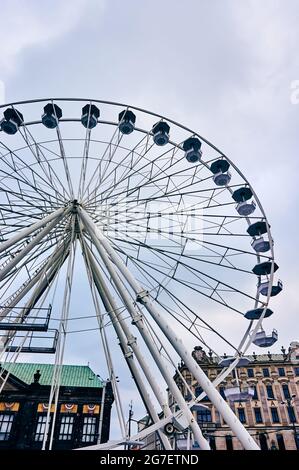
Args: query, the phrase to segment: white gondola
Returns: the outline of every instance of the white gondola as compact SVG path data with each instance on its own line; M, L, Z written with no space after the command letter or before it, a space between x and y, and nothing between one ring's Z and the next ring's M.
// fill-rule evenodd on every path
M230 172L225 173L219 172L213 176L213 180L217 186L224 186L228 185L231 180L231 176Z
M269 240L265 239L262 235L267 234L268 229L266 223L263 219L252 224L248 227L247 232L249 235L253 237L251 244L254 250L259 253L260 252L266 252L270 250L270 244Z
M255 211L256 207L256 203L253 201L243 201L239 203L238 203L236 207L237 212L242 216L248 216L252 214Z
M213 162L210 167L211 172L214 174L213 179L213 180L217 186L224 186L228 185L231 180L231 175L228 170L230 166L229 162L228 161L224 159L220 159Z
M261 236L257 238L253 240L252 240L251 244L253 248L256 252L261 253L269 251L270 247L270 243L267 239L266 241L263 236Z
M1 130L7 134L12 135L14 135L18 130L23 121L23 116L21 112L14 108L9 108L4 111L4 117L1 121L0 124Z
M226 388L224 391L224 393L227 399L231 402L241 402L248 401L252 399L254 395L254 389L252 388L247 385L245 386L238 386Z
M201 142L198 138L192 137L183 142L183 149L185 152L185 158L186 158L188 162L193 163L200 161L202 155L201 146Z
M62 112L61 108L57 106L58 105L52 103L48 103L44 108L44 112L42 115L42 122L44 126L50 129L54 129L58 126L59 120L62 116Z
M82 125L86 128L90 129L94 128L97 124L97 121L100 115L100 111L95 105L91 104L86 104L82 109L82 114L81 119Z
M123 110L119 115L119 129L122 134L128 135L132 133L135 127L136 117L136 116L132 111L128 110Z
M270 281L268 280L265 281L260 283L260 284L258 287L258 291L261 295L266 296L268 296L269 290ZM270 296L272 297L277 295L281 292L283 288L283 284L281 280L278 280L278 281L277 285L272 285Z
M259 347L269 347L273 345L278 339L278 335L277 330L273 329L272 333L271 335L267 335L264 330L257 332L253 341L254 344Z
M169 141L169 135L170 127L167 123L163 121L160 121L154 125L152 129L153 135L153 139L156 145L161 146L162 146L166 145Z
M242 216L248 216L254 212L256 208L256 204L252 199L253 194L250 188L248 187L242 187L238 189L232 194L232 197L237 203L236 209L238 213Z

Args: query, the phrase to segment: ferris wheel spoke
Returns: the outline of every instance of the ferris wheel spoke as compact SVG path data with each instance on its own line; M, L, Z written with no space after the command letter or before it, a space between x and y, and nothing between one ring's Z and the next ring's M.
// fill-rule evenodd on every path
M85 182L87 166L88 161L90 144L91 134L91 129L87 128L84 142L84 146L82 159L81 166L79 183L78 198L79 199L81 199L81 195L83 191L85 186Z
M60 219L66 215L67 211L64 209L53 217L51 219L48 224L44 227L44 222L38 225L43 227L34 238L23 246L19 253L14 256L7 264L3 265L0 271L0 281L3 280L6 275L27 255L37 244L40 241L55 227ZM0 248L0 252L11 247L16 240L20 241L20 234L16 234L14 237L6 242L4 242ZM23 231L21 238L24 238L24 232L26 236L32 232L31 228Z
M243 291L226 283L220 281L214 277L207 274L195 268L191 268L180 260L176 260L177 263L182 266L188 271L198 278L198 275L202 276L199 279L203 282L203 286L212 293L208 294L198 289L198 284L194 282L189 281L189 284L182 279L175 277L164 271L163 271L156 266L152 269L152 262L147 262L143 260L139 259L130 257L131 262L138 265L144 265L146 269L153 270L169 279L190 289L204 296L209 298L214 301L221 304L230 309L238 313L243 315L243 312L233 307L223 300L216 299L214 295L216 293L221 299L221 294L219 294L219 290L218 286L221 286L221 289L228 290L228 292L235 292L253 300L259 300L254 297ZM129 257L127 253L120 249L119 246L114 246L114 249L119 253L124 256ZM173 259L171 256L167 255L168 259ZM216 283L216 287L209 282Z
M71 196L66 190L65 186L60 179L55 170L51 165L49 160L47 160L41 148L35 139L29 128L23 123L23 129L19 128L19 132L22 137L27 145L27 147L31 152L34 158L45 176L47 181L49 185L55 188L55 190L62 200L69 199ZM59 186L62 192L62 194L58 188ZM32 149L35 148L35 150Z
M248 447L249 434L235 417L234 413L224 401L219 393L214 387L207 377L187 351L181 340L179 340L176 334L170 325L163 317L157 309L142 286L136 280L122 261L106 239L85 212L80 209L79 216L89 232L104 262L108 267L112 262L116 265L120 272L135 292L137 299L147 310L161 330L180 356L183 357L185 363L200 385L214 404L220 408L225 420L235 432L239 434L242 442ZM181 403L181 395L180 391L176 392L175 388L169 387L172 393L185 415L189 416L185 407L185 401ZM197 438L198 429L192 427L192 420L190 424L196 438L201 440L201 433ZM110 273L115 283L116 281L113 268L111 267ZM148 349L152 347L152 343L147 342ZM250 445L256 446L253 439ZM159 360L159 355L154 359ZM120 284L118 289L121 290Z
M173 160L176 154L179 150L179 145L174 145L174 147L167 150L152 160L148 159L144 165L137 169L133 168L137 165L136 164L129 169L131 170L135 169L132 173L128 172L125 178L120 178L118 182L117 181L117 186L123 182L128 181L128 179L140 173L148 167L151 167L147 174L145 174L145 178L149 173L150 177L150 181L155 184L162 180L166 177L172 178L186 172L191 170L185 168L177 171L171 174L167 174L166 170L171 167L172 168L178 164L179 164L180 160L176 160L173 164ZM160 166L157 165L157 161L162 159L166 159L164 165ZM199 171L197 166L193 172L193 177ZM141 155L137 163L143 158L144 158L145 154ZM156 174L153 173L153 168L158 169ZM110 192L111 193L116 188L115 184ZM171 153L171 157L168 159L164 158L169 155ZM155 179L158 174L159 178ZM161 173L164 175L161 177Z
M135 193L139 190L149 185L155 185L161 181L165 181L166 176L170 182L174 177L190 172L190 168L188 167L177 171L173 173L167 173L165 168L157 167L157 175L156 179L152 174L152 171L150 171L150 178L146 173L144 176L144 181L142 185L138 185L132 188L126 195L126 197L130 196ZM190 175L186 176L188 182L185 186L183 179L180 183L181 186L175 185L175 190L170 191L166 190L164 195L171 195L175 191L181 190L180 192L184 189L189 188L190 184ZM153 168L155 164L159 157L152 162L149 162L140 169L136 170L131 175L130 172L127 178L129 178L137 174L142 174L141 171L145 169L149 164ZM208 177L200 179L192 184L194 186L198 184L202 185L203 182L211 179L211 174ZM195 167L192 172L192 179L196 179L195 178L196 173L204 168L201 166L199 171L197 167ZM122 195L123 191L118 192L120 193L113 194L114 198ZM101 198L101 202L105 201L109 195ZM178 159L172 166L172 167L181 162ZM207 191L214 191L216 188L208 188ZM114 192L115 186L112 186L110 193ZM161 155L164 155L170 151L168 151ZM222 187L220 191L225 191ZM121 180L117 183L119 184L122 182ZM195 188L194 192L198 192ZM206 190L200 190L205 192ZM120 203L122 200L120 198Z
M26 280L20 287L1 303L0 312L0 317L1 319L7 316L15 306L16 307L23 298L33 287L37 285L37 288L31 298L26 307L25 312L21 311L20 318L27 316L48 287L50 287L52 281L68 255L70 247L70 244L61 243L56 248L39 266L38 268L34 270Z
M40 194L41 198L45 197L46 200L51 200L51 198L56 198L56 200L59 200L58 194L52 195L44 190L41 186L41 184L45 185L48 189L53 190L53 186L38 173L30 166L14 151L0 141L0 145L1 145L7 150L10 157L11 157L12 163L9 162L5 155L2 154L1 161L4 162L13 173L13 178L15 177L19 183L22 183L32 188L36 192ZM6 174L10 176L12 174L4 171L3 166L0 173ZM25 169L31 176L31 181L24 173ZM21 166L16 164L21 161Z
M44 218L24 229L18 233L10 239L4 242L0 246L0 253L7 249L24 238L28 237L31 234L41 228L46 226L48 223L52 223L51 227L52 229L62 217L65 213L65 215L69 212L62 208L48 215ZM53 225L53 219L56 222ZM47 231L44 233L46 234L49 232ZM42 238L41 236L39 240Z
M153 422L158 422L160 419L150 398L146 386L143 381L135 362L136 359L147 379L163 409L167 411L166 401L161 400L162 394L157 384L155 378L146 366L146 362L137 344L136 340L129 329L122 316L122 311L120 311L113 298L110 291L105 282L99 270L91 252L87 247L82 237L81 242L85 249L86 263L88 263L93 275L94 281L105 308L110 317L113 326L120 342L121 347L129 368L136 383L142 399L152 418ZM167 438L161 433L159 434L165 449L170 449L171 447Z
M210 243L205 241L205 237L211 233L201 232L195 234L203 236L198 240L192 238L192 233L187 235L180 230L175 232L172 226L170 231L157 229L139 224L130 224L134 227L131 230L125 229L124 232L128 241L123 238L119 238L122 232L121 227L119 229L119 223L115 230L115 234L113 238L126 243L132 242L133 245L139 245L144 246L152 250L159 250L156 243L155 246L150 246L145 243L144 235L141 240L128 234L133 233L141 233L145 231L147 233L153 233L156 237L154 238L163 237L168 241L170 232L172 236L170 241L177 244L181 247L183 239L185 242L185 246L188 247L188 241L197 242L199 249L206 243L205 249L206 253L210 252L214 256L220 257L220 262L217 263L207 260L202 259L209 254L203 255L202 253L198 256L192 256L182 252L181 256L190 259L198 261L209 262L212 264L216 264L224 268L239 269L244 272L252 274L251 271L239 268L232 263L229 258L238 254L250 254L256 257L256 254L236 249L230 246L219 244ZM208 246L220 247L222 250L221 254ZM171 251L161 247L160 251L163 253L163 251L171 253ZM222 264L225 259L230 266ZM110 220L109 225L113 227L113 225ZM231 235L236 236L236 234L228 233ZM232 253L228 254L230 250Z
M65 151L63 141L59 124L58 125L56 129L56 132L59 145L60 155L63 162L64 167L70 195L72 200L75 198L74 195L74 190L73 188L71 176Z
M85 189L82 193L82 198L84 203L84 197L87 192L88 194L88 200L94 193L96 196L97 188L101 186L109 177L113 173L110 173L105 177L110 165L117 150L121 142L123 135L119 131L118 126L114 131L111 138L102 155L99 162L96 167ZM96 177L96 182L93 189L89 189L91 186ZM102 172L103 162L107 159L105 167ZM105 156L108 154L108 157Z
M138 252L140 248L144 248L149 249L151 253L156 254L167 257L172 260L175 260L174 256L186 260L185 263L188 261L193 261L205 263L219 267L227 269L237 270L243 272L252 276L253 275L252 271L246 270L239 267L234 264L229 260L226 259L230 256L227 252L230 248L226 248L224 253L220 253L212 251L213 255L202 255L194 256L184 253L179 254L166 248L160 248L156 246L151 246L144 242L136 239L132 237L127 234L127 240L123 238L115 237L115 240L123 243L131 245L136 246ZM221 258L219 262L212 261L207 258L211 257L210 258L214 257ZM228 264L223 264L224 258Z
M1 192L14 195L28 204L32 206L34 205L29 200L37 201L41 204L45 205L45 202L50 202L52 197L51 195L42 190L37 188L35 189L34 185L28 183L23 180L21 180L13 175L6 173L7 177L1 181ZM9 181L17 183L18 187L13 191L9 186ZM5 174L4 170L2 169L1 173ZM25 183L25 187L21 186ZM30 190L26 187L29 186Z
M113 178L114 182L112 186L109 187L109 189L103 191L98 195L101 196L108 191L110 195L110 193L115 190L115 188L132 176L133 162L134 166L139 164L139 162L143 160L146 155L151 149L153 145L149 145L149 135L147 134L137 142L131 150L127 152L127 153L122 160L121 165L126 167L125 168L123 173L117 180L116 177ZM101 174L101 160L96 169L94 174L98 171L99 173L96 186L96 188L89 193L87 200L87 204L97 198L97 193L96 189L97 187L100 188L107 180L111 179L112 175L116 176L116 172L118 168L118 166L105 176ZM128 168L125 164L127 159L131 160ZM134 163L134 155L136 154L138 157L137 159ZM143 147L142 153L140 153L139 147ZM107 165L109 165L112 159L108 159ZM117 149L115 145L113 156ZM93 178L93 176L89 183L90 184ZM143 144L144 140L146 142Z
M129 184L130 179L137 175L142 175L142 171L148 166L150 165L149 174L153 174L153 169L158 158L158 157L153 160L147 160L147 163L138 170L134 169L133 162L133 155L137 152L133 149L128 155L132 154L132 161L129 167L128 171L124 170L125 177L120 176L116 181L115 177L113 183L109 184L109 188L99 193L100 201L104 202L108 200L110 195L113 194L113 197L118 197L122 195L124 191L120 189L118 193L114 193L115 189L121 185L121 183L125 183ZM143 154L138 154L138 160L134 163L137 164L145 157L146 153L150 151L153 145L147 146L146 144ZM92 204L94 205L98 203L97 196L93 196L88 199L86 206L88 207ZM143 175L145 181L147 180L148 172ZM126 190L127 196L130 195L130 191ZM114 171L116 176L117 167ZM124 165L124 161L122 161L122 165ZM160 173L162 171L159 167ZM141 188L137 188L137 192L138 190ZM164 153L168 153L168 151Z
M194 424L193 416L186 404L175 382L171 373L166 366L160 352L155 346L143 325L142 317L140 318L138 311L131 301L118 276L115 272L111 261L110 261L105 249L100 243L93 230L94 226L92 221L86 213L79 209L79 216L90 235L104 263L128 309L146 345L159 368L161 374L169 387L179 406L183 412L197 440L203 448L209 449L209 446L203 437L200 429L197 424Z

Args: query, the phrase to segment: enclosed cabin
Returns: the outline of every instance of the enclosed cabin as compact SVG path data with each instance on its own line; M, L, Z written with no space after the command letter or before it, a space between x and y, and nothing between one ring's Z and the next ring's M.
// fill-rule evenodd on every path
M57 127L60 119L61 119L62 115L62 111L60 107L55 104L51 103L48 103L44 108L44 112L42 115L42 122L44 126L50 129L53 129Z
M254 388L250 387L247 383L243 383L242 385L238 386L227 386L224 391L225 396L228 401L233 402L246 402L252 399L254 395Z
M267 261L265 262L259 263L254 267L252 271L261 279L258 285L258 292L264 296L268 296L270 287L270 280L269 278L271 274L272 270L272 261ZM277 284L272 285L270 293L271 297L278 295L283 289L283 284L281 280L278 280ZM279 268L277 264L273 261L273 273L275 273Z
M250 310L245 313L245 318L249 320L258 320L260 319L262 315L264 315L263 318L265 318L270 317L273 313L273 311L271 309L267 308L257 308Z
M154 143L159 146L163 146L166 145L169 141L169 137L170 127L166 122L162 121L155 123L152 129Z
M247 382L243 382L241 386L239 383L237 378L237 384L235 385L231 384L225 387L224 394L227 400L231 402L242 402L250 400L254 394L254 389L248 386ZM219 362L219 366L224 367L229 367L232 363L236 361L237 357L229 356L230 357L225 357ZM236 367L246 367L251 361L246 357L240 357ZM236 371L236 377L237 375L237 368Z
M201 141L197 138L195 137L191 137L184 141L183 145L183 149L185 152L185 158L186 158L188 162L193 163L200 161L202 155L201 146Z
M252 343L259 347L270 347L275 343L277 342L278 338L278 334L276 329L273 329L272 334L268 335L267 336L266 332L262 329L256 333Z
M214 183L218 186L227 186L231 180L231 175L229 171L230 165L228 161L223 159L220 159L215 161L211 164L210 169L213 174L213 179Z
M256 205L254 201L252 200L253 194L250 188L248 187L241 187L233 192L232 197L237 203L236 209L240 216L248 216L252 214L255 210L256 209Z
M253 239L251 243L251 245L256 252L258 253L262 253L266 252L270 250L270 241L263 236L263 235L267 234L267 225L265 221L258 221L248 226L247 232Z
M123 110L119 115L119 129L122 134L128 135L132 133L135 128L136 116L132 111L128 110Z
M86 104L82 109L81 122L84 127L88 129L92 129L93 128L97 125L98 118L100 117L100 110L93 104Z
M14 108L9 108L4 111L4 118L0 121L1 130L7 134L12 135L16 134L20 126L23 122L23 116L21 112Z

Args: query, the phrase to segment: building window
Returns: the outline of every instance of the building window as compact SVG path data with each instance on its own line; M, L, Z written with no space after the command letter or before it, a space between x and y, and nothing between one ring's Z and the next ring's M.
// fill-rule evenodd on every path
M226 400L225 391L224 393L225 387L220 387L219 390L220 394L224 400Z
M244 424L245 422L246 424L246 417L244 408L238 408L238 415L240 422Z
M233 436L227 435L225 437L226 442L226 446L227 450L233 450L233 446L232 437Z
M255 420L257 424L263 423L263 417L262 419L261 409L258 407L256 407L254 408Z
M250 369L247 369L247 374L249 378L253 378L254 376L254 370L252 368L248 368Z
M216 445L216 441L214 436L210 436L209 438L209 442L211 450L217 450Z
M203 391L203 389L199 386L198 385L195 389L195 396L198 397ZM205 397L201 400L204 401L209 401L209 399L206 394Z
M35 435L34 440L37 441L43 441L44 437L45 429L46 427L47 415L39 415L38 418ZM49 430L51 422L51 417L50 416L49 423Z
M269 370L268 368L263 368L262 370L264 378L265 377L270 377Z
M267 439L265 434L259 434L259 438L260 446L261 450L268 450L268 448Z
M96 438L96 421L97 421L96 417L90 416L86 417L84 417L83 429L82 438L82 442L93 442Z
M299 367L294 367L294 372L295 376L299 376Z
M253 386L254 392L253 398L254 400L258 400L259 399L257 391L257 386Z
M63 415L65 416L61 416L60 425L59 436L59 440L71 440L72 438L73 426L74 422L74 418L73 416Z
M267 398L274 399L275 399L272 385L267 385L266 388L267 394Z
M9 440L12 424L14 419L14 415L9 413L1 413L0 416L0 441L5 441Z
M277 434L277 436L276 434L277 442L279 450L286 450L283 436L282 434Z
M277 408L276 407L272 407L270 408L271 410L272 422L275 423L279 423L280 421Z
M278 370L278 374L280 377L284 377L285 375L285 368L279 367Z
M234 368L232 371L232 374L233 378L236 378L236 372Z
M288 385L287 384L283 384L282 387L285 400L286 399L290 399L291 397Z
M291 423L295 423L296 421L296 416L294 410L295 409L291 406L289 406L287 407L288 411L289 419Z
M207 409L197 410L197 419L198 423L201 423L212 422L212 418L211 411Z

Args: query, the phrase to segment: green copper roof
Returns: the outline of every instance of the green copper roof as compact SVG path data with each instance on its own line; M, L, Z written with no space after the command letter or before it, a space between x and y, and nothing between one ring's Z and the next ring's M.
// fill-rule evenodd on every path
M61 384L62 386L77 387L103 388L103 383L91 369L89 366L67 365L62 365ZM39 370L41 375L39 382L42 385L51 385L54 365L50 364L30 363L3 363L2 367L8 371L20 380L27 384L31 384L34 380L34 375L37 370Z

